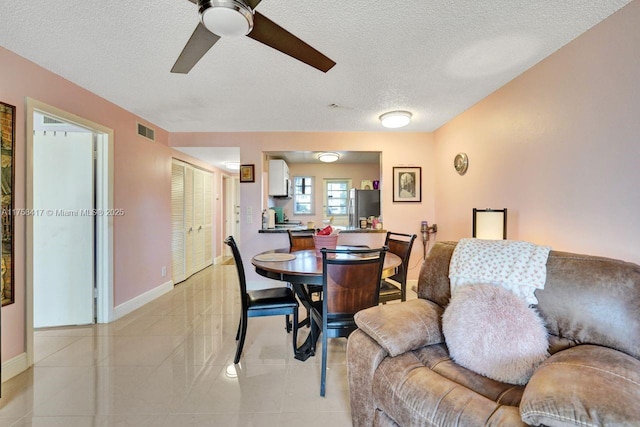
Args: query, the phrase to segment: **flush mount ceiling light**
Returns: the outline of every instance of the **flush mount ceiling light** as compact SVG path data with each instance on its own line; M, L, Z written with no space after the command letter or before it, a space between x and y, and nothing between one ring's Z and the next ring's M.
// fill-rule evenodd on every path
M408 125L411 119L412 115L409 111L392 111L382 114L379 118L383 127L390 128L399 128Z
M335 152L325 152L318 154L317 158L321 161L328 163L337 161L340 157L340 154L339 154Z
M224 165L227 169L232 170L239 170L240 166L240 164L241 163L233 161L235 162L225 162Z
M198 0L200 19L203 25L211 32L221 37L232 36L242 36L248 34L253 28L253 14L250 8L241 1L233 0Z

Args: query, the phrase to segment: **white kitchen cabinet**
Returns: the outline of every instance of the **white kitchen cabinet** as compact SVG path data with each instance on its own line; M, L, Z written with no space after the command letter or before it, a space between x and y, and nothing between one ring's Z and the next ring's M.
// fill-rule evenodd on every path
M291 180L288 166L284 160L278 159L273 160L269 160L269 196L280 197L291 197Z

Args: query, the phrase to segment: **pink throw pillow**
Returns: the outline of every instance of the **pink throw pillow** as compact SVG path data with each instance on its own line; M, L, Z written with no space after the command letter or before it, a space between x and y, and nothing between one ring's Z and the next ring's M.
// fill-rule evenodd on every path
M498 381L521 385L526 384L536 368L548 357L548 335L543 321L535 310L529 307L527 303L508 290L499 286L485 285L470 285L457 289L443 314L443 333L452 359L461 366Z

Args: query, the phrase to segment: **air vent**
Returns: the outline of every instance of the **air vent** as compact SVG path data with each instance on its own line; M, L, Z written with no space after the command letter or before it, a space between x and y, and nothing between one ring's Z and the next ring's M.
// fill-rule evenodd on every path
M52 125L59 125L64 124L64 122L47 116L43 116L43 124Z
M155 130L138 123L138 134L152 141L155 141Z

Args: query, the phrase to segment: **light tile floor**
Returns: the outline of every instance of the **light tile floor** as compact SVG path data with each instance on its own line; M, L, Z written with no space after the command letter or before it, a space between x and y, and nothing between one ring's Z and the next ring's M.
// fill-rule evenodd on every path
M132 313L110 324L39 330L35 336L35 366L3 384L0 406L0 426L63 426L67 427L138 426L328 426L351 426L345 358L346 339L331 339L328 358L327 394L325 398L319 397L320 375L320 353L304 362L293 359L291 336L284 331L284 316L249 319L247 339L240 364L234 366L235 338L240 308L235 265L216 265L199 272L166 294ZM299 337L300 344L309 331L305 327Z

